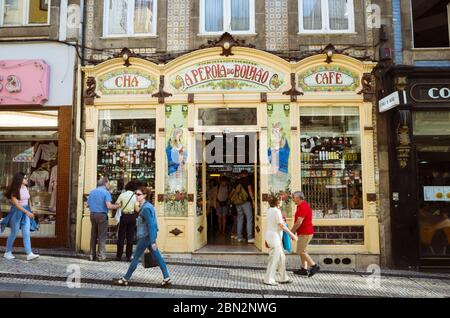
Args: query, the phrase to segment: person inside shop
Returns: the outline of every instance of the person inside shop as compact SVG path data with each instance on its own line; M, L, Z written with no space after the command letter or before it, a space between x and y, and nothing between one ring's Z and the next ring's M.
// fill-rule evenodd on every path
M131 261L136 224L136 219L137 215L135 212L137 203L136 197L134 193L137 188L136 182L131 181L126 184L125 188L125 192L121 193L119 197L115 203L120 206L121 212L118 235L117 246L116 261L121 261L123 253L125 238L127 242L126 249L126 258L127 262Z
M211 179L209 183L209 186L207 192L207 199L208 207L207 216L211 218L211 223L213 227L214 225L212 218L213 220L213 215L215 215L217 210L217 197L216 199L217 191L217 184L216 180L212 179Z
M240 178L238 183L235 188L230 195L230 200L236 207L238 215L237 218L237 226L238 242L245 242L243 236L244 218L247 223L247 242L252 245L255 241L253 235L253 209L255 206L254 194L253 189L253 184L252 180L249 176L248 171L244 170L240 174Z
M120 206L112 203L112 198L109 191L110 187L110 183L107 177L101 177L97 184L97 188L91 191L88 197L87 203L90 211L91 229L90 254L90 260L92 261L96 260L98 256L98 261L106 261L106 244L108 224L108 210L114 210L119 208ZM97 240L98 242L98 255L96 254Z
M270 207L267 212L267 219L265 237L266 246L269 248L269 261L264 279L264 283L268 285L278 285L278 283L285 284L291 282L286 272L286 260L283 245L283 232L287 233L293 241L297 241L297 236L287 227L282 215L281 208L281 201L275 196L271 196L268 202ZM277 270L280 276L280 280L276 280Z
M34 221L35 215L32 211L31 197L28 188L28 177L23 173L18 173L14 175L12 182L4 195L11 201L11 208L9 213L2 221L0 225L0 234L4 231L5 227L9 227L11 231L7 241L4 259L11 260L16 257L12 253L15 240L20 229L22 231L23 243L27 257L27 261L34 260L40 256L32 252L30 233L33 227L37 228L36 222Z
M293 193L293 200L297 206L295 217L294 225L291 230L294 233L298 234L297 251L301 260L301 269L294 271L294 274L306 276L310 277L317 273L320 269L320 266L314 262L307 252L307 248L314 235L314 229L312 221L312 209L305 200L304 192L298 191Z
M215 196L217 200L216 208L219 228L218 232L224 236L226 232L227 218L229 213L229 203L228 203L230 191L228 180L224 177L220 178L220 183L217 188L217 192Z
M137 220L137 240L138 238L136 249L131 263L126 274L115 282L116 284L126 286L128 285L132 275L136 269L141 258L146 250L150 251L152 258L158 263L163 275L163 281L161 285L164 286L171 284L171 279L165 262L159 250L156 242L158 229L157 219L155 207L151 204L152 198L152 192L150 188L140 187L135 193L140 207L140 211Z

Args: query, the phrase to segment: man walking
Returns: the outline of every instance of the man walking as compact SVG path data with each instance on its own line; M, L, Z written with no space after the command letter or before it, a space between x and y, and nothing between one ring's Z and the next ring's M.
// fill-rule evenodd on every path
M253 190L252 183L249 177L248 171L242 170L240 176L240 180L236 187L232 192L230 196L232 204L235 204L238 213L237 226L238 242L244 242L243 234L244 218L246 219L247 225L247 242L250 244L254 244L255 241L253 235L253 210L255 203Z
M312 220L312 210L305 200L305 197L303 192L298 191L293 194L293 200L297 206L294 225L291 231L298 234L297 249L297 253L299 254L301 261L301 269L294 271L294 274L307 276L310 277L317 273L321 267L314 262L307 252L308 245L313 237L314 231Z
M90 253L90 260L94 261L97 255L96 250L97 239L98 241L98 261L106 261L105 249L108 225L108 210L118 209L120 206L116 204L112 204L112 198L109 192L110 184L108 178L104 177L97 182L97 188L90 192L87 202L90 210L91 230Z

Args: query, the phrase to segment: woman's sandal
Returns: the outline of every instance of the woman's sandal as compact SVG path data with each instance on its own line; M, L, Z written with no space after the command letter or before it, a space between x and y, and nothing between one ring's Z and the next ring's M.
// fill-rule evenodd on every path
M118 285L123 286L128 286L129 282L124 278L122 278L117 280L114 282Z
M170 278L167 278L166 280L165 278L161 284L161 286L165 287L166 286L171 285L172 283Z

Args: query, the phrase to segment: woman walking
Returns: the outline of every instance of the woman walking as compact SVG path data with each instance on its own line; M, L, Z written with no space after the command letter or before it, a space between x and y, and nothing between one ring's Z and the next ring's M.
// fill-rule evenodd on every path
M158 263L163 275L163 279L162 286L165 286L171 283L171 281L165 261L164 261L156 243L158 228L155 208L151 203L151 188L140 187L135 193L140 206L139 215L137 219L137 244L133 259L126 274L120 279L116 283L120 285L127 285L133 273L136 269L140 259L146 250L147 248L151 253L153 258Z
M12 207L9 213L2 222L1 227L3 232L4 227L6 226L10 227L11 231L7 241L6 250L4 255L4 259L11 260L15 258L12 253L14 242L20 229L22 231L23 243L27 256L27 260L30 261L39 257L40 256L32 253L30 233L31 225L31 221L36 216L32 213L30 195L28 189L28 177L23 173L17 173L13 178L12 182L5 194L6 197L11 200Z
M280 208L280 200L274 196L269 199L270 207L267 214L267 229L265 235L266 244L269 249L269 260L267 269L264 280L264 283L268 285L278 285L276 278L277 270L281 278L277 281L282 284L289 283L290 281L286 273L285 255L283 249L282 236L284 231L295 241L297 240L297 236L292 233L285 224Z

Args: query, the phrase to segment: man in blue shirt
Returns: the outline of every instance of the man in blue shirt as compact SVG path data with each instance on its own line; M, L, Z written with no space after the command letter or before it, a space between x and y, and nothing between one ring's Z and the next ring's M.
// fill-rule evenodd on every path
M111 195L109 191L110 185L108 178L104 177L97 182L97 188L91 191L88 197L87 203L90 210L91 230L90 253L90 260L92 261L96 259L96 250L97 238L98 240L98 261L106 261L105 249L108 225L108 210L118 209L119 205L111 203L112 199Z

